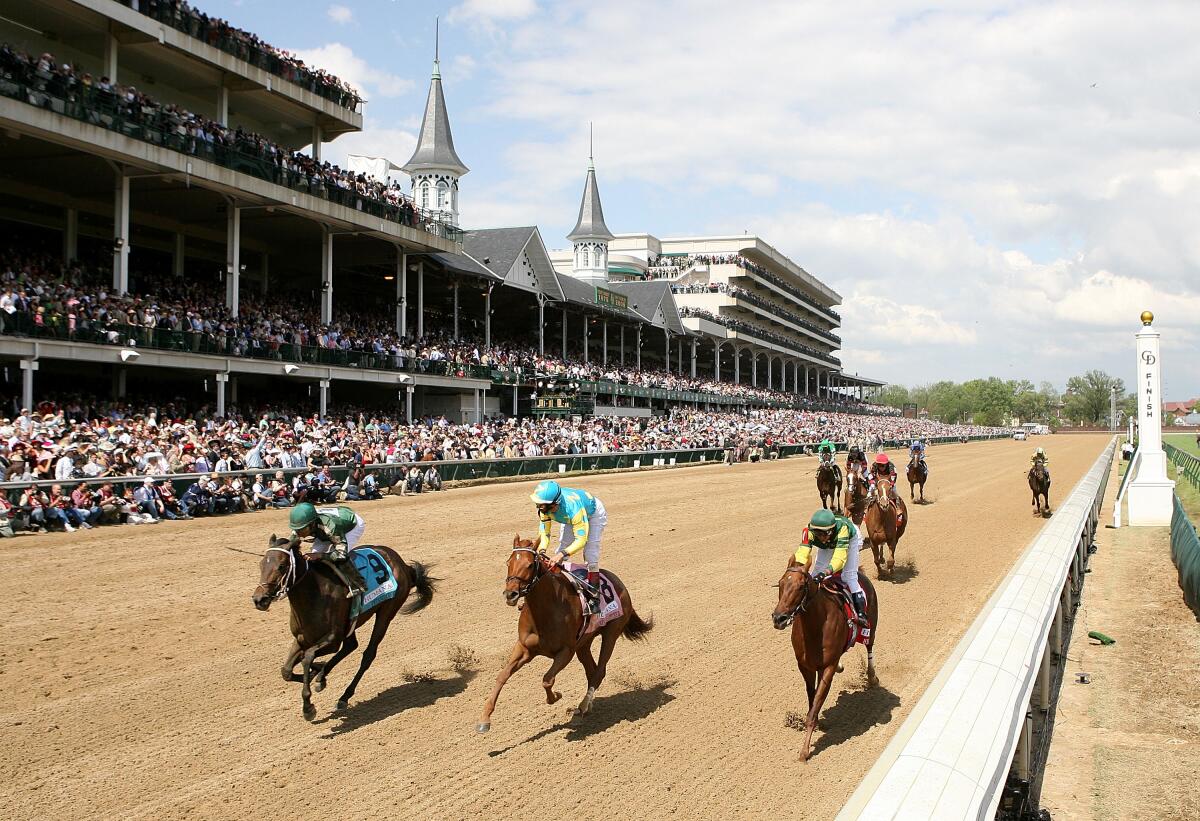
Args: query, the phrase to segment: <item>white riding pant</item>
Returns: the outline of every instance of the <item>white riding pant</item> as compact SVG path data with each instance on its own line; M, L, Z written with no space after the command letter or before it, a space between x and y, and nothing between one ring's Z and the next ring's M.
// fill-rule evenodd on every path
M365 523L361 516L356 516L356 524L345 536L345 549L339 547L334 553L336 558L343 558L350 550L354 549L361 540L365 529ZM312 553L318 555L323 555L331 550L333 546L330 542L317 538L313 542Z
M858 574L859 570L859 555L864 540L860 532L851 538L846 563L839 576L854 595L863 592L859 582ZM829 573L833 550L828 550L817 548L815 554L811 571L814 575L820 572Z
M589 535L583 551L584 557L590 572L598 572L602 534L607 524L607 515L603 503L597 498L595 502L595 512L589 516ZM564 551L575 541L575 535L570 525L564 524L561 529L560 544L560 549Z

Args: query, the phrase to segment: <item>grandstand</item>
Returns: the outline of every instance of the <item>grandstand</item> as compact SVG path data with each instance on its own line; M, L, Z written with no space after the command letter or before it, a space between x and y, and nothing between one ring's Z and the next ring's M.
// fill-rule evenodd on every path
M666 240L607 232L593 166L589 167L572 262L549 253L536 226L463 231L459 226L459 180L469 169L456 152L436 57L418 143L404 167L412 187L344 170L321 158L325 143L362 128L361 96L346 84L239 29L172 0L134 3L111 0L12 0L0 24L0 149L8 162L0 184L0 248L7 281L0 321L0 357L14 404L33 408L40 392L68 386L98 395L163 394L211 403L221 417L228 403L271 400L309 406L323 417L332 402L401 406L406 418L437 414L462 423L500 413L652 416L678 405L715 409L853 404L882 383L844 375L837 357L837 294L755 237Z

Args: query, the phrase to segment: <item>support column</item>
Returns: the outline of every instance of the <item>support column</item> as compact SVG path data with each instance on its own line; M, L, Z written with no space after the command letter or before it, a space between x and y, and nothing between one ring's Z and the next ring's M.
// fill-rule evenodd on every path
M735 346L733 350L734 356L733 381L734 385L740 385L740 363L741 351Z
M172 257L172 273L174 277L179 278L184 277L185 267L185 250L186 242L185 235L181 232L176 232L174 236L174 245ZM264 254L264 283L265 281L265 260L266 254Z
M238 381L237 377L231 375L229 381L229 401L235 405L238 405Z
M323 129L318 125L314 125L312 129L311 144L312 142L312 156L315 161L321 163L321 158L323 138Z
M585 313L583 320L583 360L584 364L589 364L589 329L590 321Z
M769 391L774 388L773 381L773 357L768 353L767 360L766 386Z
M333 291L333 234L328 228L322 227L321 265L320 308L320 318L322 323L327 324L332 323Z
M684 373L683 360L683 355L684 341L683 336L678 337L677 356L677 374L681 375Z
M720 354L722 345L720 341L713 343L715 344L714 357L714 382L720 382L721 369L720 368Z
M410 384L406 388L406 420L411 424L413 416L413 402L415 386Z
M641 359L642 339L642 326L639 324L637 328L636 353L636 368L640 371L642 367Z
M22 408L32 410L34 406L33 395L33 376L35 371L38 370L39 364L36 360L30 359L23 359L19 361L22 372Z
M65 263L77 258L78 234L78 209L69 206L65 211L65 222L63 240L63 262Z
M104 35L104 50L102 67L103 75L108 77L113 84L118 83L118 61L119 43L115 35L110 31Z
M538 311L538 326L539 348L539 356L545 356L545 305L547 300L544 295L539 292L537 295Z
M752 351L752 386L757 388L758 382L757 353Z
M227 220L227 251L226 274L226 306L231 316L237 318L239 310L241 262L240 257L240 216L241 208L237 207L233 202L229 202Z
M562 344L561 358L565 363L567 356L567 341L568 321L566 304L564 303L562 314L561 342Z
M226 385L229 378L228 373L215 373L216 391L216 416L223 418L226 414Z
M217 121L223 126L228 127L229 89L225 86L223 76L218 90L217 103Z
M604 320L602 326L602 364L607 368L608 360L608 345L607 320Z
M511 415L515 418L518 414L518 397L519 389L517 385L513 385L512 390L512 410Z
M113 275L113 289L118 294L125 294L128 290L129 225L130 203L130 179L118 168L114 194Z
M125 398L127 390L127 369L123 367L114 368L113 377L112 394L113 398L119 400Z
M406 333L406 295L407 273L407 254L399 250L397 245L397 256L395 277L396 287L395 327L397 335L402 338Z
M625 325L621 325L620 330L620 364L623 368L626 363Z
M491 318L492 314L491 303L491 297L494 286L494 283L489 283L485 295L485 348L490 348L491 342Z
M459 313L460 309L459 300L459 281L455 280L452 287L453 293L453 338L456 343L459 339Z
M425 263L423 259L418 262L417 301L417 336L423 339L425 335L424 320L424 297Z
M331 380L323 379L319 381L319 418L324 420L327 414L328 394Z
M696 337L692 337L691 342L690 373L692 380L696 379L697 373L697 348L698 340Z
M668 329L664 328L664 340L665 344L664 359L664 368L667 373L670 373L670 334Z

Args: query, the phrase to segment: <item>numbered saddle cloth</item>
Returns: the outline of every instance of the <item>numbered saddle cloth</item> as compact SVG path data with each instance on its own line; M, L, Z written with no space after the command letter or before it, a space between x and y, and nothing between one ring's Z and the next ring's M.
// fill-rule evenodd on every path
M350 557L366 583L366 591L361 595L354 598L351 610L351 623L361 615L394 597L398 590L398 584L391 567L377 551L369 547L359 547L350 552Z
M623 607L615 586L604 571L600 571L598 584L599 594L597 605L600 611L584 619L580 629L579 639L599 630L609 623L623 616ZM565 569L580 582L586 580L588 566L568 563ZM587 598L581 586L577 585L582 611L587 612Z
M871 633L871 626L859 627L857 623L857 616L851 600L849 591L843 584L827 579L821 586L836 597L841 607L848 626L847 643L842 652L848 652L857 643L868 644Z

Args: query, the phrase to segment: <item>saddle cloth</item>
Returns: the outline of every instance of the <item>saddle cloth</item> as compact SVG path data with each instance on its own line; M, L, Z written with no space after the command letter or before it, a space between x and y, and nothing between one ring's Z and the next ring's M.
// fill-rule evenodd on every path
M398 591L398 584L391 567L378 552L369 547L359 547L350 552L350 557L366 583L366 592L354 598L351 605L351 625L360 616L394 597Z
M577 640L597 631L623 615L623 607L615 586L604 571L600 571L598 606L600 612L584 618ZM587 612L588 605L587 598L582 586L587 577L587 565L567 562L563 567L575 581L582 612Z
M834 581L832 577L824 580L822 584L823 589L832 594L838 599L847 622L847 643L842 652L847 652L857 643L867 644L870 638L872 627L858 628L857 619L850 596L849 589L839 581Z

